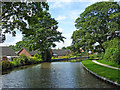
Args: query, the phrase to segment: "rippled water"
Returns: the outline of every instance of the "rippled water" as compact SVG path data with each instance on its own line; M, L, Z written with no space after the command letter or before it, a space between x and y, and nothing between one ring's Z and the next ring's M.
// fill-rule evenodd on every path
M84 69L83 68L79 62L75 63L67 62L53 62L51 63L43 63L38 65L30 66L28 68L17 70L13 70L13 71L3 75L3 88L114 88L115 86L108 84L98 79L94 76L90 74Z

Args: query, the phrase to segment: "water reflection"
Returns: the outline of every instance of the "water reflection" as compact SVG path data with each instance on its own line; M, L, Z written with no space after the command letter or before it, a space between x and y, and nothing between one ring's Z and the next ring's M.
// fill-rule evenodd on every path
M8 74L5 74L3 77L3 88L22 88L20 87L27 88L98 88L107 87L108 88L112 87L116 87L109 84L105 83L102 81L101 81L87 72L87 71L82 68L81 63L61 62L53 62L51 63L44 63L37 65L33 66L29 66L29 67L24 69L13 71Z

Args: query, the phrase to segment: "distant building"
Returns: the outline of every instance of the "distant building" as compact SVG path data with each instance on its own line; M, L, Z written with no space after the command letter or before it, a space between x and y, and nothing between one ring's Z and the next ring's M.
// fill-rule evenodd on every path
M37 51L30 51L26 48L22 48L20 51L19 50L17 54L19 55L19 56L23 54L28 57L31 57L35 55L35 54L39 54L41 52L36 50Z
M0 56L1 58L0 59L3 60L8 60L14 57L19 57L17 55L11 47L5 46L0 46Z
M57 49L53 49L52 51L52 55L55 56L59 57L62 56L66 56L66 55L71 53L70 50L65 50Z

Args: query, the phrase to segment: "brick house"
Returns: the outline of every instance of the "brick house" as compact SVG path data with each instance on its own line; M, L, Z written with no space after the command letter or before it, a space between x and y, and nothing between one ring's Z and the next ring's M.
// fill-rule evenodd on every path
M65 50L56 49L52 50L52 55L55 56L59 57L66 56L66 55L71 53L70 50Z
M17 55L11 47L5 46L0 46L0 60L8 60L15 57L19 57Z
M19 55L19 56L23 54L28 57L31 57L35 55L35 54L39 54L41 52L36 50L37 51L30 51L26 48L22 48L20 51L19 50L17 54Z

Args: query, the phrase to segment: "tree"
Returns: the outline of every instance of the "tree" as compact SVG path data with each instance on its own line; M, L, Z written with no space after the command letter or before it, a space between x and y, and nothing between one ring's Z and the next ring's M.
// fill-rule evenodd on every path
M116 37L120 38L120 7L117 2L98 2L94 4L90 6L89 5L81 15L80 13L80 17L77 18L75 22L76 23L75 26L77 29L73 34L71 38L73 39L74 48L75 47L82 47L83 49L90 50L94 49L94 47L93 47L96 42L100 43L99 44L96 48L96 52L105 52L105 48L102 45L105 41L110 40L111 40Z
M1 27L3 31L2 30L2 35L6 36L5 35L5 33L11 33L14 37L16 34L15 30L16 28L21 31L22 31L22 34L27 34L26 32L30 31L29 30L29 24L32 23L30 19L36 15L38 14L42 16L43 16L44 12L44 11L48 10L49 7L48 6L46 2L35 2L34 0L32 1L25 1L17 2L11 1L13 2L2 2L1 8L2 6L2 14L0 18L2 21L2 27Z
M50 49L51 47L55 47L57 45L53 42L58 42L63 41L64 43L64 37L63 37L61 32L57 31L58 25L57 27L58 22L53 18L51 18L51 16L48 12L44 12L44 16L42 16L42 17L38 14L31 18L33 19L31 19L32 23L30 25L30 29L31 31L24 35L23 41L24 41L26 45L24 45L30 49L28 50L37 50L41 52L43 59L44 60L46 61L51 59L50 53Z
M67 47L62 47L63 50L67 49L65 48Z

